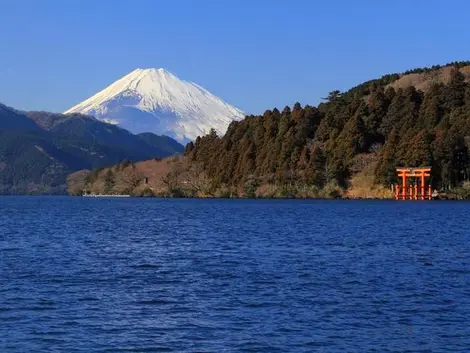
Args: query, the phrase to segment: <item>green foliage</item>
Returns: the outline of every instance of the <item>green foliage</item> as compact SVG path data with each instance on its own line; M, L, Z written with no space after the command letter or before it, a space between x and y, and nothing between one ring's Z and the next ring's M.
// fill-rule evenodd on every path
M459 199L461 199L470 200L470 183L468 180L466 183L465 181L462 185L455 189L455 193Z
M155 195L153 191L149 188L145 188L144 191L143 189L139 196L144 197L155 197Z
M445 67L449 67L451 66L457 68L459 68L470 65L470 61L454 61L456 62L451 62L447 64L443 65L435 65L431 67L427 68L419 68L405 71L404 74L424 73L428 73Z
M85 179L85 183L88 184L92 184L97 180L98 180L99 175L104 168L96 168L87 175Z
M323 100L325 100L331 103L332 102L341 98L342 94L339 90L334 90L329 93L327 97L323 98Z
M453 68L448 84L434 84L425 93L412 87L395 90L386 86L400 77L396 74L384 76L377 80L369 81L346 92L334 91L317 108L296 103L292 108L286 106L280 114L277 109L269 110L260 116L251 116L231 124L225 136L219 138L215 133L199 138L185 150L185 154L193 161L200 162L208 176L218 184L231 185L241 188L246 196L252 196L257 185L251 180L258 180L260 185L275 183L286 196L299 189L298 184L324 190L324 197L338 197L341 188L346 188L352 175L356 155L370 153L372 146L384 146L379 149L375 172L376 181L387 187L395 181L395 168L399 166L433 166L433 187L453 187L470 178L470 87L458 68L470 63L450 63ZM428 72L439 68L413 70L409 73Z
M258 188L260 184L258 179L252 176L250 176L244 185L244 197L251 198L255 198L256 196L256 191Z
M107 194L111 194L115 184L115 176L112 170L110 169L108 169L104 176L104 193Z

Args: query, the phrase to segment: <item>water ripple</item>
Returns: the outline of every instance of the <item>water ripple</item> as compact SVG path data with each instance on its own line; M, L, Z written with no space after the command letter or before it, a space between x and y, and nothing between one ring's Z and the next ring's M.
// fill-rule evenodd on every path
M467 203L437 202L421 203L320 201L93 199L49 197L1 197L0 205L0 352L365 352L465 352L470 350L470 288L470 224Z

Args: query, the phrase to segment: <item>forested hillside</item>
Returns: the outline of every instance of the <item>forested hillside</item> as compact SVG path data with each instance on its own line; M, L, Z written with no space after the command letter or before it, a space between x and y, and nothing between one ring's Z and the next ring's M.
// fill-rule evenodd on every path
M396 89L390 84L399 79L400 75L389 75L359 86L343 94L339 91L331 92L325 102L316 107L295 104L292 108L286 107L281 111L275 109L266 111L262 116L251 116L240 122L233 122L222 139L213 134L198 139L187 147L186 154L194 161L202 163L209 176L218 185L243 185L249 181L259 184L281 184L299 182L315 185L320 188L329 183L336 183L340 186L346 188L353 175L361 170L364 162L373 155L375 183L386 185L395 182L395 167L400 166L432 166L434 187L454 186L469 178L470 106L470 87L465 76L459 69L463 64L452 64L448 77L432 82L425 93L412 86Z
M42 112L34 112L22 113L0 104L0 194L49 193L66 193L66 176L76 170L97 168L118 163L123 160L142 160L157 157L165 157L182 151L183 147L175 141L163 136L153 135L154 143L150 144L138 136L116 126L105 123L84 115L67 115Z
M105 123L95 118L81 114L61 114L45 112L27 112L27 116L36 122L41 127L58 135L74 136L78 138L87 140L128 151L128 153L134 155L133 160L141 160L142 156L157 157L164 157L183 152L185 148L176 141L167 136L162 136L149 133L135 135L124 129L116 125Z
M337 91L331 92L318 107L296 104L292 107L268 110L261 116L249 116L238 122L232 122L224 136L219 138L215 131L188 144L185 153L185 165L197 166L210 182L209 193L242 196L302 196L354 194L355 190L360 188L385 192L395 180L395 168L399 166L431 166L433 170L433 188L446 189L457 186L469 178L470 114L470 67L468 61L425 69L411 70L404 74L394 74L364 83L344 93ZM168 173L167 180L173 180L171 189L187 189L191 183L180 176L185 174L173 167ZM198 190L190 190L189 194L194 194Z

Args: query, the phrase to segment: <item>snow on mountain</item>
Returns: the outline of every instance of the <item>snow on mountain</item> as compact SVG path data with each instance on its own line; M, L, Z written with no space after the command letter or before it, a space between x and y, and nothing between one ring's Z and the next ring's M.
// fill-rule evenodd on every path
M151 132L161 135L168 135L183 143L208 133L212 127L221 135L225 133L228 126L232 120L240 120L244 118L244 112L228 104L195 83L181 80L171 73L163 69L136 69L95 95L66 111L65 114L78 113L90 115L104 121L116 124L134 133Z

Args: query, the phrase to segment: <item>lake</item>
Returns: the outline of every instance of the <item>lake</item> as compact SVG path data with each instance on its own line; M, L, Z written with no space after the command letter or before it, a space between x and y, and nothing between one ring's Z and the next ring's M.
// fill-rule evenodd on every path
M198 200L43 197L0 197L0 352L464 352L470 349L470 203L460 202L249 200Z

